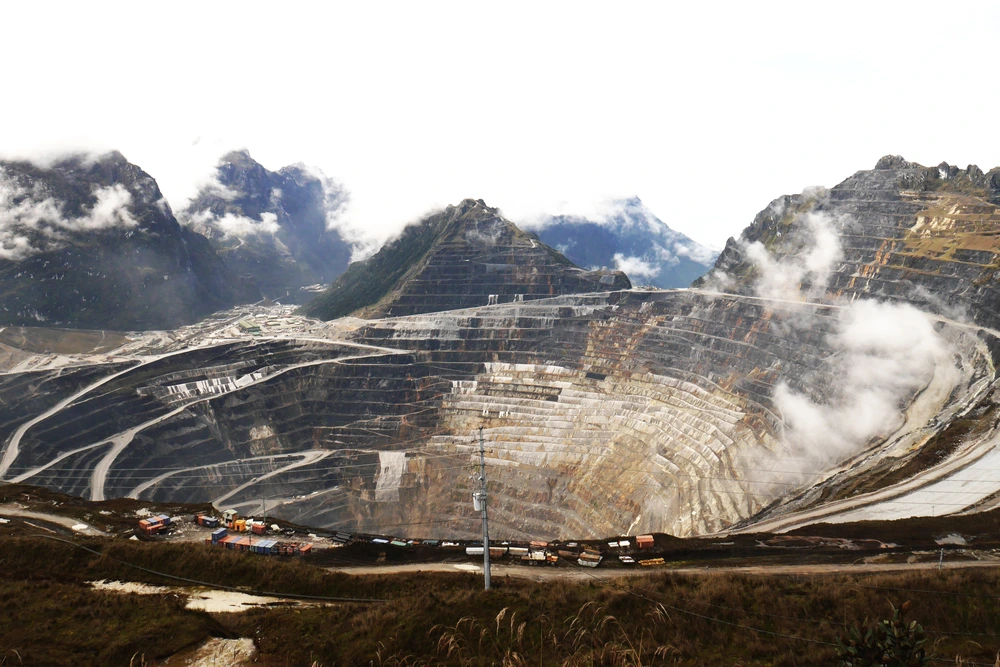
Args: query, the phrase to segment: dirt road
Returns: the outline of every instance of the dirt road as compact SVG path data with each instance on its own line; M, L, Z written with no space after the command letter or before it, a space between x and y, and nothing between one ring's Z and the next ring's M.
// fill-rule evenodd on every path
M15 505L6 504L8 505L0 505L0 517L18 517L22 518L35 519L63 526L79 534L86 535L105 535L105 533L91 526L73 518L60 515L25 510Z
M807 564L803 565L692 567L678 568L660 567L642 568L590 569L562 567L503 565L494 564L490 569L493 578L507 576L542 581L557 579L611 579L630 576L644 576L665 573L693 576L701 576L715 574L745 574L766 576L862 574L938 569L938 562L916 563ZM481 576L483 566L470 563L423 563L385 566L359 566L327 568L332 571L356 575L391 574L411 572L464 572ZM981 568L1000 568L1000 561L956 561L950 562L946 560L942 565L942 569Z

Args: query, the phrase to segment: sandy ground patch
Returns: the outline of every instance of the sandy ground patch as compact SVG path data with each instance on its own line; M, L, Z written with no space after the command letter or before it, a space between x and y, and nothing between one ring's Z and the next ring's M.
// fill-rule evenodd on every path
M232 639L213 638L200 646L180 652L164 660L162 664L190 667L212 667L233 666L250 664L256 655L256 649L252 640L248 638Z

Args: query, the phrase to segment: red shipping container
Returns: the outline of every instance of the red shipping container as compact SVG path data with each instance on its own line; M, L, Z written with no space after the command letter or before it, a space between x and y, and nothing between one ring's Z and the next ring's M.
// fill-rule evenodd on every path
M254 534L261 535L265 533L266 528L263 524L259 524L255 523L252 528L252 531Z

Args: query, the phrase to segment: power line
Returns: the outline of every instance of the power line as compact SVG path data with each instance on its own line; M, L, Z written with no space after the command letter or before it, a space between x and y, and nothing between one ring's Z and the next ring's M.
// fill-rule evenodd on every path
M131 563L90 548L67 539L39 534L31 536L62 542L96 555L119 563L128 567L158 576L187 583L236 592L248 592L255 595L269 597L337 602L364 603L384 603L389 601L385 599L340 597L319 596L262 591L253 589L243 589L226 585L202 581L165 573Z

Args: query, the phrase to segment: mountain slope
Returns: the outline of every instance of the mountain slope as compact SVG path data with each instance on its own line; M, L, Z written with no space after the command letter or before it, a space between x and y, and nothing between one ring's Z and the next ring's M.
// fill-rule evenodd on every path
M610 290L478 201L467 200L413 226L377 256L345 273L325 306L379 319L321 324L289 316L287 307L257 306L237 312L263 329L247 335L228 316L210 327L171 336L150 335L67 363L115 366L69 372L40 354L16 363L35 372L0 374L0 426L10 434L0 461L0 477L98 497L122 496L207 502L253 514L267 497L269 511L294 521L364 532L418 525L421 537L475 537L480 527L468 501L476 482L466 475L480 426L486 442L495 536L573 537L664 532L685 536L721 530L790 529L813 522L984 511L1000 505L1000 332L965 321L955 304L983 323L997 315L986 300L993 282L976 282L995 254L992 218L997 196L990 174L941 166L932 170L889 157L833 188L777 199L726 252L704 290ZM46 400L22 398L26 387L47 388Z
M118 330L175 327L234 304L259 299L259 293L229 271L204 238L178 224L153 178L116 152L94 159L75 157L44 167L25 162L0 162L0 322L7 324L32 324Z
M819 236L840 247L838 254L825 260L822 272L799 275L806 292L812 282L822 283L830 298L876 298L909 303L926 310L955 317L967 317L984 326L1000 328L1000 167L985 173L973 164L964 170L944 163L936 167L925 167L896 156L884 156L872 170L861 170L829 190L817 189L778 198L756 216L737 241L731 238L713 270L699 285L722 285L728 292L753 293L761 279L760 248L773 255L772 263L796 266L795 258L815 247Z
M574 216L552 216L541 222L536 231L541 240L564 254L577 265L590 268L611 267L625 272L633 282L663 288L686 287L713 267L718 254L670 228L653 214L637 197L614 202L610 213L604 220L596 221Z
M623 273L605 271L587 272L576 267L563 256L499 216L497 209L489 208L480 200L467 199L406 228L401 235L367 260L353 264L327 291L305 307L304 312L313 318L332 319L352 313L365 317L399 316L573 293L602 291L631 287Z
M300 291L302 287L318 284L327 284L346 269L351 256L351 247L336 230L328 228L328 222L346 200L346 194L332 181L299 165L286 166L276 172L269 171L250 157L247 151L236 151L223 156L217 169L215 182L205 186L180 216L183 222L209 239L215 249L235 273L250 277L265 296L289 303L301 303L310 297L312 293Z

